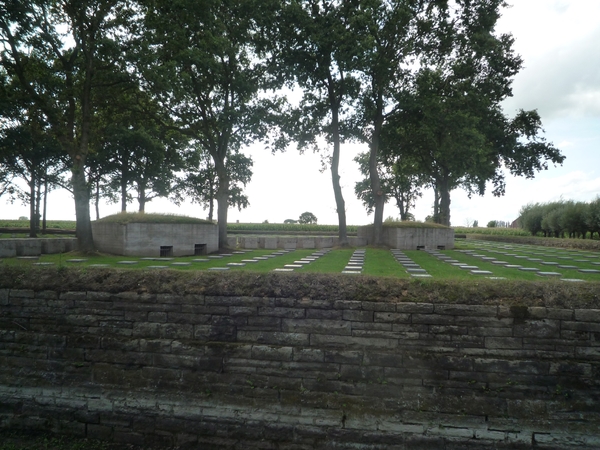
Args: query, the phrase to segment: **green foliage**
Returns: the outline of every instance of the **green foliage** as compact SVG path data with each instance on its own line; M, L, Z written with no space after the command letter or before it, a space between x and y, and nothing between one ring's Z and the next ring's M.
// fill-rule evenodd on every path
M521 207L519 220L522 227L528 231L534 236L540 234L546 237L562 237L566 236L576 238L586 238L588 232L592 238L594 233L599 233L598 222L593 218L597 217L598 202L598 198L590 203L581 202L563 201L529 204Z
M98 220L98 222L113 223L125 224L132 223L168 223L191 224L212 224L213 222L197 218L179 215L171 214L145 213L131 213L125 212L104 217Z
M473 229L474 228L478 227L478 220L474 220L472 224Z
M304 212L299 216L298 223L303 224L317 224L317 218L313 213L309 212Z
M487 225L488 228L496 228L497 226L497 222L496 220L492 220L488 222Z

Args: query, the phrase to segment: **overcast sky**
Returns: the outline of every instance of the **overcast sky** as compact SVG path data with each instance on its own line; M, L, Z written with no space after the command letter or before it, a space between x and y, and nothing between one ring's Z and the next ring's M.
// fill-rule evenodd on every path
M511 116L519 109L537 109L543 121L546 139L559 148L566 157L564 165L537 174L533 181L507 176L506 196L498 198L488 195L469 199L460 189L451 193L451 225L462 226L476 219L481 227L491 220L511 221L517 218L521 206L531 202L546 202L560 199L582 201L591 201L600 193L600 38L600 0L508 0L513 6L505 10L496 30L514 35L516 52L524 59L524 67L513 82L513 96L504 103L506 113ZM320 173L320 154L299 155L293 147L283 154L272 155L259 146L253 146L246 151L254 159L253 178L246 191L250 201L250 208L240 211L230 209L229 222L282 222L286 219L297 219L302 212L309 211L317 216L319 223L338 224L329 172ZM347 209L347 223L357 225L372 223L373 217L368 215L354 194L354 184L361 178L353 157L367 148L359 145L345 145L342 149L340 168L342 187ZM74 206L69 194L56 192L52 194L48 218L74 220ZM165 200L154 200L145 207L148 212L167 212L203 217L208 214L197 205L186 204L179 208ZM17 204L11 205L0 199L0 218L13 219L28 215L28 207ZM426 191L413 212L418 220L422 220L432 212L433 193ZM385 206L384 217L400 215L392 202ZM102 205L101 216L118 212L118 205ZM137 204L131 204L130 209L135 210Z

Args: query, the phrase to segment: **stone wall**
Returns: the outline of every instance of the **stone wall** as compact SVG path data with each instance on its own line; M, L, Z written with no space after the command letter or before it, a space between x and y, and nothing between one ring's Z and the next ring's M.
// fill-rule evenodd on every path
M600 310L490 305L467 305L379 301L319 300L308 298L245 297L136 293L66 292L1 289L0 298L0 428L33 430L38 429L140 445L177 445L187 448L323 449L328 448L378 449L479 449L486 448L599 449Z
M383 226L383 243L392 248L403 250L432 249L454 249L454 232L453 228L437 227L393 227ZM367 244L374 244L374 227L370 225L366 226L358 227L358 238L364 239Z
M11 238L9 239L0 239L0 257L33 256L37 256L43 254L63 253L72 251L77 248L77 238Z
M195 245L205 245L203 253L210 253L218 251L218 226L212 223L202 224L136 223L123 224L97 221L93 221L92 225L94 240L97 249L102 252L127 256L140 256L157 257L161 256L161 247L172 247L172 252L164 256L184 256L195 255Z

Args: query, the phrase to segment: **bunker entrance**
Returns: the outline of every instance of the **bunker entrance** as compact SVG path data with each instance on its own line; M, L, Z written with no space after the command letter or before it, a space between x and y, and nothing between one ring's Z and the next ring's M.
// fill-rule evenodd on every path
M195 244L194 247L194 255L206 255L207 253L207 244Z
M160 246L160 257L169 257L173 256L173 246Z

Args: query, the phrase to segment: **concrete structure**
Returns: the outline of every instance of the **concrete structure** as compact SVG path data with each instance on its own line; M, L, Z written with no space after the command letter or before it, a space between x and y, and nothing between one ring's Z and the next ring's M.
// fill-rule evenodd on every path
M127 256L145 256L154 257L200 255L218 251L218 225L210 223L183 224L167 223L131 223L125 224L95 221L92 225L94 240L97 249L102 252Z
M48 254L63 253L75 250L77 247L77 242L76 238L12 238L8 239L0 239L0 257L33 256L37 256L43 254Z
M391 227L383 226L383 243L392 248L403 250L432 249L450 249L454 248L454 231L452 228L438 227ZM357 237L366 240L366 245L374 244L374 229L372 225L366 226L358 227Z
M317 249L334 247L339 245L339 238L336 236L279 236L268 235L270 236L229 235L228 240L230 247L238 247L244 249L275 249L279 248L284 249ZM366 245L366 239L361 237L349 236L349 245L357 247Z

